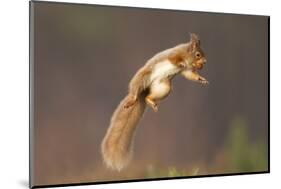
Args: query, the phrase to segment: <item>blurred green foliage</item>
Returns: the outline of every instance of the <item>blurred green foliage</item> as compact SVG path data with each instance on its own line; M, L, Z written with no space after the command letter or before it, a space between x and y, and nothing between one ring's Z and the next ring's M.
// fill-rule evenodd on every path
M158 169L154 166L153 165L149 165L147 168L146 178L151 178L168 177L173 177L190 176L194 176L198 175L199 169L200 168L194 168L188 171L188 170L179 169L175 167L170 167L167 169L162 169L160 170Z
M267 153L268 149L267 148L266 141L260 141L250 142L248 130L248 124L246 120L242 117L237 117L232 120L230 130L227 139L226 152L229 160L230 166L231 171L238 172L245 172L266 171L268 168L268 160Z
M203 174L212 174L212 170L207 169L210 166L215 170L219 169L218 167L223 167L220 172L225 173L255 172L266 171L268 168L268 155L267 143L266 139L262 140L250 140L250 134L248 128L248 123L246 119L240 116L237 116L231 121L229 129L227 133L225 143L222 152L224 155L224 160L218 162L213 165L206 167L203 166L203 170L207 170L200 173ZM145 177L148 178L173 177L190 176L194 176L199 175L199 166L195 167L189 170L185 169L181 169L172 166L167 169L161 169L154 165L147 166Z

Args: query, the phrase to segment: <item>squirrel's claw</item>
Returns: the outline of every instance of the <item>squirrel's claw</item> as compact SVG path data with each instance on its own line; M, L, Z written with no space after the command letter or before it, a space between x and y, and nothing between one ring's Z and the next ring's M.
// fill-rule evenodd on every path
M157 105L153 105L151 106L154 112L158 112L158 106Z
M124 106L125 110L126 109L134 105L137 99L137 97L132 97L134 98L129 99Z
M204 85L208 85L210 83L206 80L201 81L199 82Z
M133 104L134 103L128 102L123 106L124 108L125 109L126 109L132 106Z
M204 78L200 76L198 80L201 84L206 85L210 83Z
M158 112L158 107L156 103L148 97L146 97L146 103L152 108L154 112Z

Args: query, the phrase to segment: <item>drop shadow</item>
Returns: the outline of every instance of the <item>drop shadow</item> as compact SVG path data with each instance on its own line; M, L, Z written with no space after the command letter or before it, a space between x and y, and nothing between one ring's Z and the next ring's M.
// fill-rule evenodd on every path
M18 182L20 186L21 185L22 187L29 188L29 182L26 180L22 180Z

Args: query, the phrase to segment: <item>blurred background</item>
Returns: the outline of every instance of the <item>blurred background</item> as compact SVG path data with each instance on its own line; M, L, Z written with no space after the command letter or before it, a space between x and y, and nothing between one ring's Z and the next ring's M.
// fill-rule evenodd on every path
M35 73L34 100L35 104L34 127L34 162L33 162L35 185L44 185L68 183L121 180L182 176L268 171L268 64L268 17L224 14L114 7L77 5L56 3L33 2L34 16L34 62ZM169 97L160 104L158 114L148 108L138 127L134 143L134 156L128 168L120 172L107 170L101 159L100 144L109 125L110 117L122 98L126 95L129 81L138 69L143 66L148 59L158 52L189 41L189 32L197 33L200 37L202 47L209 61L200 74L209 80L210 84L206 86L191 82L179 76L173 80L173 90Z

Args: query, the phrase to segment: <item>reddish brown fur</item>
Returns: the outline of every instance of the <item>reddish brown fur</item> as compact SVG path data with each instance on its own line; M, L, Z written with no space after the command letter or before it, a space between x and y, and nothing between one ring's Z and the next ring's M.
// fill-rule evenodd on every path
M115 170L121 170L128 164L132 156L132 146L133 138L137 124L140 120L145 109L146 104L145 99L157 112L157 105L158 101L155 99L164 99L169 94L171 87L171 78L178 74L180 74L190 80L206 84L209 82L198 74L197 70L202 68L206 61L204 54L200 47L200 43L199 39L195 34L191 34L191 39L189 43L179 45L173 48L158 53L150 59L147 62L143 67L139 69L130 82L128 95L123 99L115 111L111 119L110 125L102 142L102 153L103 159L107 166ZM167 88L164 87L166 96L161 96L156 90L152 90L155 85L150 79L150 77L156 69L161 70L156 65L161 62L168 60L173 64L177 65L179 69L175 72L161 80L162 84L166 81ZM195 55L200 53L200 57ZM155 86L159 86L157 82Z

